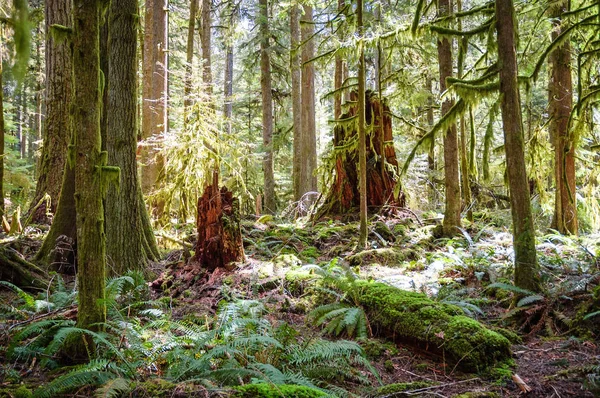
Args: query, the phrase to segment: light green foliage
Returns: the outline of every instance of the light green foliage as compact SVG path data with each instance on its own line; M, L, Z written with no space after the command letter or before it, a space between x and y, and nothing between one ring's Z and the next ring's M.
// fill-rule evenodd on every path
M232 397L243 398L314 398L328 396L322 391L305 386L289 385L275 385L262 383L260 384L250 384L234 388L237 392Z
M416 390L423 388L431 387L435 383L423 381L418 381L416 382L396 383L387 385L382 387L378 388L377 393L378 396L386 396L407 391Z

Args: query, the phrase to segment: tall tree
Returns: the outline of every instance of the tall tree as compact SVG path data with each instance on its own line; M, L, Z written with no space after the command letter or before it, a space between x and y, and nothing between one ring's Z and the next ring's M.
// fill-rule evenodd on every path
M344 60L340 54L336 54L335 60L334 83L334 89L336 92L334 96L334 118L338 120L342 113L342 92L337 90L341 90L343 82L344 66ZM345 0L338 0L338 12L342 12L345 7ZM340 31L339 36L343 35Z
M259 0L259 6L258 21L260 38L261 78L262 104L262 120L264 156L263 161L264 189L264 212L271 214L275 213L277 209L275 194L275 185L273 167L273 108L270 53L269 15L268 4L268 0Z
M109 12L108 75L107 83L108 103L104 105L110 116L107 122L107 141L108 163L120 168L120 182L118 187L112 185L107 188L106 203L109 205L105 212L106 219L107 257L113 273L119 275L127 270L142 269L148 259L156 259L157 253L153 233L147 219L146 209L141 198L141 187L137 172L136 152L137 140L137 54L136 17L138 13L137 0L111 1Z
M447 236L455 235L458 231L457 227L461 226L461 208L459 174L458 142L456 125L452 124L447 130L443 138L445 197L445 208L443 224L443 234ZM440 35L437 40L438 60L439 64L440 86L440 90L442 93L447 89L446 78L451 77L453 68L452 61L452 45L450 40L446 37ZM438 0L438 18L446 18L452 14L452 12L450 0ZM442 116L446 114L450 110L453 105L453 101L447 97L442 103Z
M302 83L301 92L301 113L302 117L301 128L302 134L300 142L300 153L301 163L299 181L299 200L305 193L317 191L317 178L315 174L317 165L316 142L315 101L315 89L314 85L315 77L315 67L312 61L315 50L314 37L313 8L305 4L303 6L303 15L301 19L301 31L302 51L301 55L302 65L302 70L301 79Z
M168 85L168 33L167 28L168 0L146 0L144 28L143 77L142 94L143 98L142 115L142 138L147 139L158 136L168 129L167 107ZM141 156L144 166L142 170L142 191L147 194L156 188L160 172L163 166L163 160L154 148L143 146Z
M104 220L102 197L102 186L107 183L107 174L111 174L106 165L107 158L106 153L101 151L100 120L101 98L99 88L101 84L99 62L99 32L100 0L74 0L73 9L73 33L72 37L73 55L73 91L72 114L74 129L74 142L75 190L77 217L77 248L79 291L77 326L84 328L98 328L98 325L106 321L106 309L103 301L105 294L105 247Z
M301 169L303 160L301 155L302 135L302 125L301 72L300 41L300 25L299 21L300 17L299 5L295 2L291 5L290 12L290 21L291 45L290 52L291 86L293 121L293 184L294 200L298 201L302 196L300 187Z
M192 103L191 97L192 85L193 64L194 46L194 38L196 23L198 4L198 0L190 0L190 14L188 24L188 30L186 52L186 67L184 87L184 98L185 116L187 121L189 109Z
M226 120L226 129L228 134L231 134L232 124L231 120L233 112L233 101L232 97L233 93L234 52L234 37L235 23L237 10L232 0L228 1L226 18L227 30L225 34L225 44L226 48L224 78L224 98L223 113Z
M69 109L72 87L72 68L71 53L68 42L54 39L52 34L45 34L45 117L43 125L43 143L38 168L38 177L35 193L28 212L29 214L46 193L51 197L51 211L56 213L64 174L67 149L71 135ZM45 0L45 28L47 33L51 32L53 25L60 26L71 26L71 2L59 0ZM32 222L44 222L46 211L45 206L41 206L32 216Z
M359 179L360 201L360 232L358 244L359 248L366 248L368 235L367 226L367 174L366 151L366 100L365 80L366 70L364 47L364 43L360 43L359 48L358 81L358 116L359 158ZM360 39L363 39L364 26L363 23L363 0L357 0L357 28Z
M555 156L555 180L556 184L555 199L555 206L552 227L564 234L578 234L578 221L576 203L575 156L575 136L569 132L569 121L572 105L571 49L570 41L566 40L563 44L555 48L551 53L549 57L551 72L549 88L550 135L554 144ZM552 37L554 41L566 28L566 21L561 18L562 14L569 11L570 0L563 0L551 5L550 11L553 26Z
M0 25L0 92L0 217L4 215L5 210L4 203L4 153L5 149L4 145L5 141L5 130L3 98L3 65L2 67L3 59L3 27L4 26Z
M209 101L212 101L212 76L211 53L211 8L212 4L211 0L202 0L201 19L201 37L202 59L203 62L202 67L202 76L205 92L209 98Z
M515 256L515 285L536 292L540 291L539 267L537 261L535 245L535 235L530 204L530 196L529 187L525 165L524 148L524 139L519 90L517 78L517 65L515 43L514 8L512 0L496 0L496 25L498 46L501 105L507 170L513 226L513 241Z

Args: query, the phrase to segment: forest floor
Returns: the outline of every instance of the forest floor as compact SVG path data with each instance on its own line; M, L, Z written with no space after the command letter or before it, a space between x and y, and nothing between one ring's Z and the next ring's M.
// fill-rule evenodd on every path
M399 396L440 397L592 397L600 392L590 379L598 376L600 364L600 316L584 317L597 310L598 298L592 298L600 279L600 235L570 238L551 233L538 237L538 255L547 292L542 295L533 295L516 304L510 285L512 270L512 239L502 215L482 214L477 222L465 228L454 239L437 239L432 236L434 227L415 217L379 218L371 221L368 250L357 251L358 224L354 222L327 221L311 225L276 222L272 220L244 221L242 227L247 261L232 270L217 270L212 273L199 272L189 260L190 253L185 249L172 249L162 262L153 264L152 299L168 303L169 318L175 321L212 318L219 312L226 300L257 300L266 307L265 318L275 327L285 324L295 330L296 339L306 341L323 336L323 329L312 322L309 313L315 306L315 285L320 276L315 270L330 270L342 268L360 278L382 281L405 290L425 293L438 301L458 305L468 315L493 328L502 327L518 333L511 347L515 364L513 369L483 374L465 374L441 357L407 342L388 340L381 336L358 341L379 375L379 380L365 369L360 370L364 378L342 381L337 384L356 396L385 397ZM35 363L7 362L5 349L0 349L0 389L6 396L17 397L6 392L19 383L32 387L55 377ZM1 346L8 344L12 321L0 326ZM2 303L17 302L17 297L8 290L1 290ZM381 385L397 384L393 389L376 391ZM187 396L174 393L166 396ZM341 332L340 338L350 337Z

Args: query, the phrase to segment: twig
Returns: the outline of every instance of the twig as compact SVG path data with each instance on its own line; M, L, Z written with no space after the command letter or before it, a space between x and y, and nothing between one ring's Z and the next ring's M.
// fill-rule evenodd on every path
M77 307L78 306L74 304L69 307L65 308L62 308L51 312L42 314L23 321L16 323L12 325L8 328L9 331L19 326L28 324L32 322L61 313L67 313L71 311Z
M381 398L389 398L393 397L400 396L399 394L403 394L410 395L418 394L424 392L428 392L431 390L439 389L454 385L466 383L474 381L479 380L479 377L448 383L438 385L424 388L401 392L396 392L380 397Z

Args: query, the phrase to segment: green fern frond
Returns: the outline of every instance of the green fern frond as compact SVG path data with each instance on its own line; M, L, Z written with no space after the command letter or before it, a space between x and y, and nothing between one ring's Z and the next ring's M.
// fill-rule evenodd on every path
M110 380L95 391L95 398L118 398L124 395L131 390L131 384L130 380L123 378L117 377L117 378Z
M493 283L487 286L486 289L494 289L494 288L508 291L521 295L523 295L532 296L537 294L526 289L520 288L514 285L506 283L496 282L498 283Z
M583 320L587 320L600 315L600 311L596 311L585 315L583 318Z
M9 282L5 281L0 281L0 286L4 286L12 290L25 302L26 306L30 309L34 309L35 307L35 298L21 289L17 286Z

